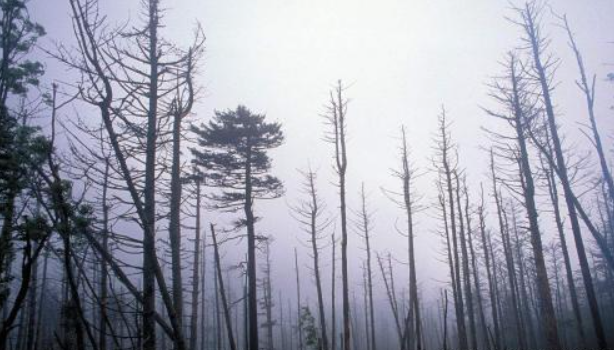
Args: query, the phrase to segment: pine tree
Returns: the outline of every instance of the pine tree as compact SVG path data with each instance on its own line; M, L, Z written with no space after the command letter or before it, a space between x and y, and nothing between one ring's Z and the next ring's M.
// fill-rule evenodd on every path
M247 259L249 318L249 339L250 349L259 349L258 331L256 252L257 239L255 225L258 218L254 215L254 200L277 198L283 193L283 186L279 179L269 174L271 166L271 160L266 152L283 144L284 137L279 123L266 123L264 115L254 114L245 107L240 105L234 110L216 111L213 120L199 127L193 126L192 130L197 134L199 147L192 149L195 164L204 169L211 186L219 188L220 191L209 195L217 208L229 212L244 211L244 217L235 221L236 229L247 227L248 261Z

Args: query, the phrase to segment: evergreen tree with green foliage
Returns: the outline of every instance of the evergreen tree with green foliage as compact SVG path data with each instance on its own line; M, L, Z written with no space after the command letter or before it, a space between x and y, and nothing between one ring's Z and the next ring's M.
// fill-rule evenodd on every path
M280 123L265 123L265 115L253 113L244 106L239 105L236 110L216 111L213 119L207 124L192 127L198 138L198 148L193 148L194 163L204 170L208 186L217 187L221 191L209 195L217 208L229 212L244 211L244 216L235 223L235 229L246 227L247 231L248 257L247 266L248 280L248 299L249 341L250 349L255 350L259 349L258 328L256 257L256 242L255 223L258 219L254 214L254 199L271 199L279 197L284 193L281 181L270 174L271 160L266 152L281 145L284 139Z
M27 0L0 0L0 38L2 50L0 60L0 214L2 218L0 236L0 310L8 298L9 291L8 286L11 279L9 267L13 257L13 241L16 236L16 199L26 186L27 175L29 171L27 159L39 144L34 138L37 129L25 126L19 117L20 113L12 111L9 105L11 98L23 98L27 96L29 87L38 85L38 79L43 73L43 65L39 62L26 59L39 37L45 34L44 28L30 19L27 7Z

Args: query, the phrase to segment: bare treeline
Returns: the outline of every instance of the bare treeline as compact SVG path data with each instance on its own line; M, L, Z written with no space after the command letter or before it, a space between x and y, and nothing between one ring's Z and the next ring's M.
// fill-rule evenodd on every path
M499 74L488 82L490 104L482 110L490 143L483 146L484 169L466 168L452 123L462 119L441 109L436 130L424 130L433 135L431 155L414 155L407 125L398 125L397 145L390 142L397 163L391 172L395 185L380 190L399 210L394 218L374 214L378 208L369 199L378 184L349 185L363 177L348 166L360 160L349 142L354 107L347 95L352 89L339 80L331 90L320 116L313 117L326 131L312 138L328 145L326 158L335 173L334 180L323 185L311 164L296 173L302 193L288 195L274 170L270 151L284 145L283 125L242 105L216 110L212 116L196 116L194 106L204 93L198 82L206 75L205 32L197 23L185 47L163 37L166 10L160 0L140 0L138 18L121 26L110 21L97 0L68 0L74 45L60 43L45 52L47 57L68 70L69 81L46 83L43 62L33 60L38 40L46 31L31 18L27 0L0 0L2 53L0 68L0 350L71 349L177 349L417 350L436 349L608 349L614 342L614 189L611 135L598 125L609 117L599 115L595 103L600 78L590 73L569 19L538 0L509 8L509 25L518 31L518 43L502 56ZM262 232L260 203L285 197L290 215L296 222L297 242L290 264L294 275L275 282L274 238L283 232ZM560 128L569 122L557 108L557 71L560 56L571 56L577 69L577 104L584 106L583 139L591 154L579 154ZM425 288L427 261L418 258L417 235L437 235L437 263L444 264L446 279L433 288ZM381 248L378 222L389 220L403 239L403 255ZM551 28L570 44L568 52L554 52L548 32ZM428 189L417 185L422 175L435 178ZM337 191L333 202L321 194L325 186ZM421 169L414 160L427 157L431 166ZM356 195L361 201L354 207L347 197ZM417 218L429 215L428 228ZM353 244L364 250L348 249Z

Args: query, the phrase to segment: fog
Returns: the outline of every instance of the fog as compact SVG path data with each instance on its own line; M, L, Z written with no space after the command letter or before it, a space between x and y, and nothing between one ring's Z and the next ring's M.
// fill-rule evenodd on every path
M498 225L492 198L488 150L492 142L484 129L507 132L508 125L488 117L485 108L497 108L488 85L505 70L502 65L507 51L523 46L521 28L507 19L517 17L511 6L517 2L478 0L457 1L427 0L394 1L204 0L162 0L162 37L186 49L191 43L196 23L200 23L206 37L205 49L194 83L201 88L190 121L196 125L210 121L215 110L235 109L237 105L246 105L252 112L266 114L266 120L280 122L286 142L270 152L273 166L270 172L284 183L285 193L280 199L255 201L256 232L274 238L271 248L273 296L296 305L294 249L298 250L303 297L315 316L317 308L308 236L291 213L291 207L304 197L300 172L310 166L318 173L317 188L334 222L324 234L340 236L338 187L334 164L334 146L322 140L330 128L325 122L326 107L339 79L345 84L344 96L349 100L347 112L347 189L349 225L348 254L350 293L362 304L364 243L354 222L360 207L359 189L364 182L373 226L371 234L373 253L394 255L397 292L407 293L407 238L398 232L404 225L404 211L387 197L384 190L402 192L402 184L391 172L400 168L401 125L406 128L411 160L419 175L414 186L422 209L415 216L416 269L421 302L426 313L436 320L441 291L451 286L437 196L435 161L439 114L445 108L453 141L458 145L459 168L466 172L472 204L478 204L481 182L486 187L487 226L496 231ZM585 99L576 85L578 69L565 32L550 11L567 15L589 72L596 75L596 113L606 148L611 151L613 130L612 113L614 86L606 77L613 69L614 2L604 0L578 1L551 0L545 10L544 33L552 39L549 49L559 59L552 93L566 149L573 149L576 157L590 158L591 166L598 167L593 148L580 128L587 123ZM59 44L76 48L68 0L31 0L28 5L31 18L45 27L47 35L40 39L32 56L45 63L46 73L41 79L41 91L49 91L52 83L58 83L61 91L72 92L78 74L50 56ZM141 27L143 18L141 1L104 0L99 4L111 27ZM382 329L393 328L387 298L380 272L374 262L374 292ZM100 123L97 109L79 103L63 108L58 117L67 125L78 117ZM227 242L221 247L225 269L240 263L245 259L245 240ZM224 214L208 208L202 215L204 228L213 222L221 231L242 214ZM331 246L324 245L321 263L326 302L330 306ZM556 238L556 228L549 209L540 212L544 245ZM236 300L243 284L237 270L230 270L228 279ZM67 158L69 133L59 130L59 152ZM183 228L184 249L191 249L194 230ZM185 257L184 284L190 283L192 257ZM113 228L128 234L136 229L129 223L119 223ZM189 163L191 142L183 143L184 162ZM128 255L127 260L138 266L142 258ZM49 122L44 118L37 122L49 133ZM537 201L544 204L549 200L542 190ZM184 225L193 225L193 218L182 218Z

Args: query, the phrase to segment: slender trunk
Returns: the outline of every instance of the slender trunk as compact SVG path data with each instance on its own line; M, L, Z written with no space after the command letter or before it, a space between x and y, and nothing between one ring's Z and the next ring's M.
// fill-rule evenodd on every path
M448 338L447 334L448 330L447 324L448 310L448 303L447 290L444 290L443 297L443 342L442 349L444 350L448 350L448 343L447 338Z
M605 334L594 289L592 278L575 206L571 184L567 171L567 166L558 132L558 128L551 96L550 80L547 71L542 62L542 56L543 44L536 21L538 14L536 8L527 3L521 13L523 17L525 29L532 53L533 64L541 89L541 95L544 104L548 127L552 141L560 180L562 184L569 218L576 245L576 249L585 287L587 299L591 313L595 333L598 340L598 347L604 349L608 348ZM549 332L554 333L553 328Z
M298 339L298 350L303 350L303 335L302 328L300 325L301 299L301 295L300 278L299 272L298 261L297 249L294 247L295 265L296 282L297 302L297 317Z
M545 164L546 178L549 190L549 193L553 209L556 226L565 268L567 283L576 325L575 329L578 333L581 347L586 347L586 339L579 301L576 289L574 276L565 235L562 216L559 205L559 197L558 190L554 173L551 168Z
M201 285L200 309L201 317L200 315L201 321L200 327L201 333L201 341L200 348L203 349L208 346L209 336L208 338L207 323L208 317L206 307L206 288L205 290L206 282L206 266L207 268L206 261L206 235L203 235L202 240L202 245L201 251L202 259Z
M100 315L99 324L99 335L98 339L100 350L106 350L107 346L106 337L107 329L106 331L107 324L105 321L108 317L107 313L108 291L108 270L106 261L104 259L100 259L100 274L99 297L100 301L99 310ZM110 232L109 231L109 216L108 193L108 183L110 166L108 158L105 158L105 172L103 181L102 198L102 207L103 211L102 220L103 229L101 247L108 251L109 249L108 241Z
M510 246L504 219L505 214L497 185L494 156L491 150L491 172L494 198L496 206L500 233L502 237L502 244L504 249L504 253L511 293L511 297L516 329L516 338L520 347L524 349L526 345L522 330L522 324L518 312L519 310L516 295L516 289L515 266L509 248Z
M248 297L249 319L249 342L250 350L259 350L258 318L257 301L256 245L255 220L253 210L252 178L251 159L251 146L248 146L245 173L245 197L244 210L246 219L248 252L247 268L248 282Z
M494 349L501 349L501 338L498 315L497 300L495 293L496 284L494 282L491 264L491 257L486 238L486 230L484 210L483 188L482 190L481 203L478 209L481 241L482 245L487 275L489 293L491 304L492 321L494 330Z
M461 190L460 182L458 173L454 170L454 174L456 185L456 203L458 211L459 233L459 237L461 249L462 277L467 306L466 310L468 314L472 349L478 349L475 317L473 299L473 294L471 288L471 278L469 266L469 257L466 240L466 236L468 234L465 230L461 198L460 194Z
M440 134L439 147L441 154L441 160L445 185L445 192L447 192L449 211L449 225L451 232L453 246L454 276L453 280L456 284L455 307L457 330L460 350L468 350L468 345L464 309L464 303L462 294L460 266L457 242L457 232L454 194L453 196L454 188L452 182L452 167L450 163L449 152L453 149L448 130L448 126L446 120L445 110L442 110L439 129Z
M233 336L232 320L225 290L221 267L219 248L215 231L214 225L212 223L210 226L214 252L215 261L217 276L218 289L216 291L220 296L224 315L226 330L230 350L237 350L234 335ZM218 334L222 334L219 331Z
M471 216L469 212L470 208L469 203L469 195L466 182L466 178L464 178L463 184L465 195L465 213L467 228L467 240L470 256L472 273L477 304L477 310L480 328L480 332L482 337L482 345L488 347L486 323L480 283L476 254L474 248L473 241L474 233L471 226Z
M532 171L530 166L529 157L525 136L528 120L524 113L520 95L518 77L516 73L516 61L512 55L510 64L512 84L514 123L519 150L520 152L518 161L520 170L520 177L523 191L524 203L526 209L529 222L529 229L536 271L537 285L540 303L540 309L544 322L545 333L548 348L560 348L556 318L552 302L552 298L543 251L543 249L538 221L538 213L535 200L535 188ZM531 324L528 324L530 334L532 334L533 329ZM521 270L521 282L524 282L524 277ZM527 314L528 320L530 320L530 314ZM529 302L525 297L524 303ZM522 267L522 261L518 262ZM516 224L516 220L514 220L514 227Z
M334 232L332 235L332 242L331 247L332 251L331 284L331 296L332 322L331 331L332 339L332 343L331 350L337 350L336 343L337 336L336 333L336 297L335 299L336 291L336 242Z
M384 264L381 258L378 253L377 259L380 269L385 288L387 294L388 300L394 319L400 348L404 350L406 349L406 343L404 337L404 332L402 327L397 304L396 302L395 293L392 277L392 268L389 264L389 276L386 272Z
M27 323L27 337L26 350L34 350L35 340L35 332L37 304L37 299L38 295L37 291L38 283L38 259L33 263L32 274L32 280L30 288L28 292ZM36 249L36 242L34 245L34 249ZM24 314L26 313L22 311Z
M406 217L408 245L409 275L409 308L411 311L410 318L411 316L410 324L415 328L416 350L422 350L421 321L418 295L417 278L415 258L414 237L414 200L412 197L412 191L411 187L413 174L409 164L407 143L405 129L402 127L402 164L403 172L401 176L403 189L403 204L405 211Z
M582 56L576 42L566 17L565 15L563 18L565 28L567 32L571 47L575 55L580 75L580 80L578 85L585 96L590 126L593 136L593 145L596 149L602 174L603 180L606 185L609 201L614 204L614 180L608 164L607 158L604 150L596 120L594 108L595 90L596 75L593 75L590 87L588 80Z
M49 252L46 248L44 257L42 278L40 292L39 300L37 321L36 332L36 343L35 348L39 349L41 347L40 345L44 335L42 323L43 313L45 306L44 302L46 294L48 269Z
M172 137L172 158L170 188L169 238L171 253L172 285L173 303L179 326L182 327L183 323L183 290L181 260L181 212L182 190L181 167L181 122L182 116L178 109L180 108L175 105L174 110ZM177 100L173 104L178 105Z
M198 336L197 332L198 314L199 288L199 283L200 253L201 244L200 240L201 220L201 184L200 180L196 180L196 222L195 229L194 254L192 284L192 305L190 327L190 350L196 350L197 340Z
M149 0L149 19L148 28L149 49L148 56L149 70L148 93L149 103L147 113L147 127L144 196L144 210L145 220L143 224L149 233L144 235L143 242L143 320L142 324L143 350L156 350L156 328L154 319L155 307L155 270L156 260L155 234L156 208L155 202L156 174L156 163L158 104L158 26L159 15L158 0Z
M268 350L274 350L273 328L275 323L272 313L273 303L272 289L271 272L270 247L271 242L270 238L266 238L265 250L266 258L265 263L266 261L265 279L263 285L264 293L263 297L265 312L266 321L264 325L266 328L267 334L267 346Z

